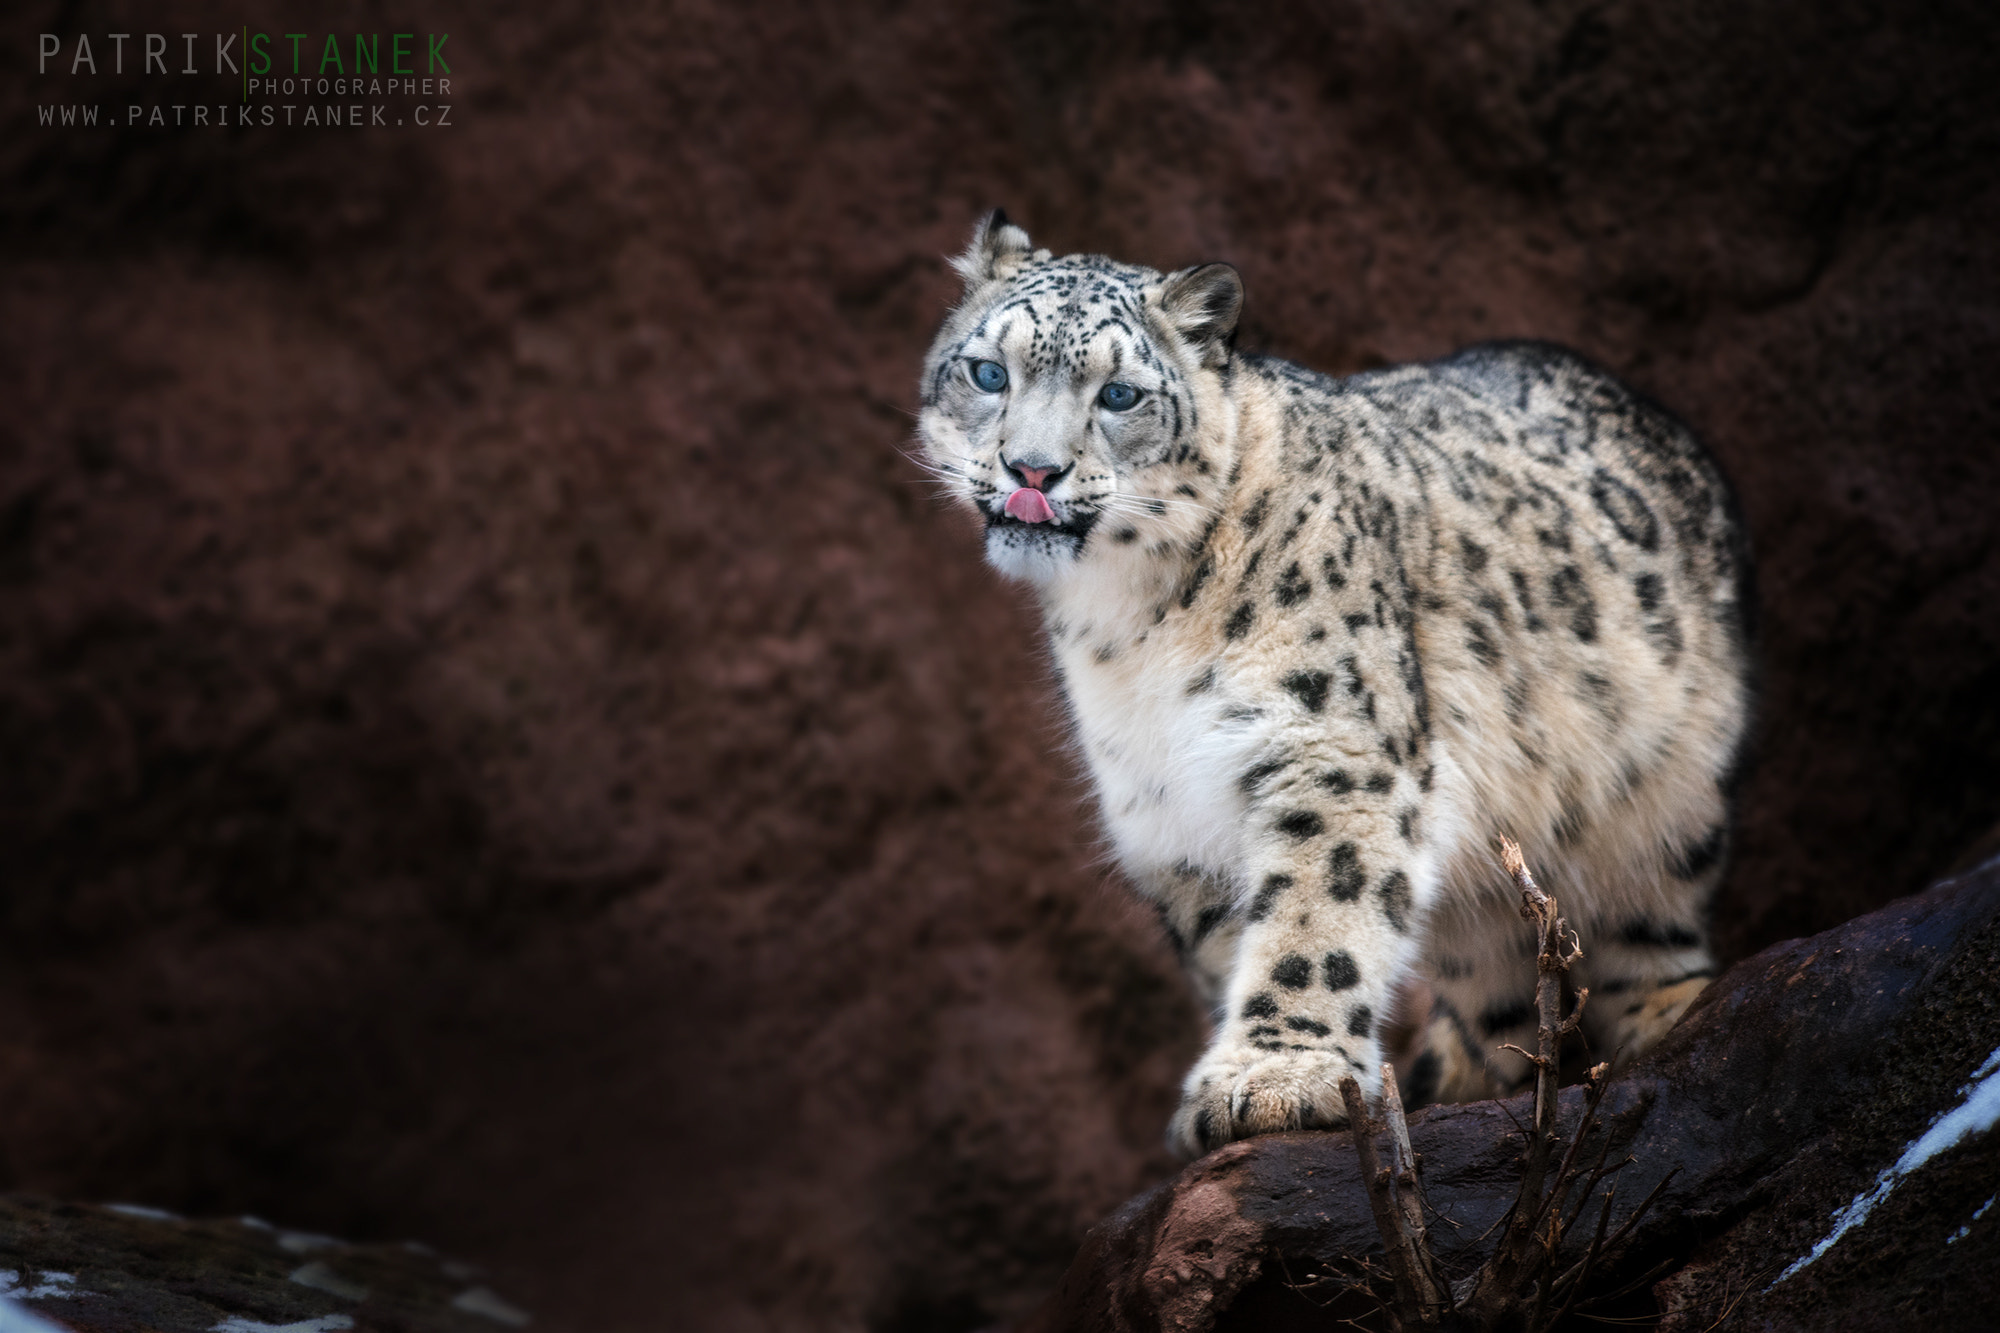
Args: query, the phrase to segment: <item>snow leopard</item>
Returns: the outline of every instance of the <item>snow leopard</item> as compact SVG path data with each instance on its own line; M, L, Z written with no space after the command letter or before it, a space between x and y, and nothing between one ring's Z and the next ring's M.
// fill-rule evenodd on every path
M1168 1140L1189 1156L1262 1132L1344 1126L1343 1077L1379 1098L1386 1026L1409 995L1430 995L1405 1078L1410 1102L1474 1100L1518 1089L1533 1071L1512 1046L1534 1047L1535 935L1494 847L1511 835L1580 934L1590 1056L1626 1063L1658 1041L1712 977L1709 918L1730 842L1732 795L1754 700L1745 531L1724 476L1687 426L1576 353L1538 341L1486 343L1431 362L1334 377L1235 346L1244 288L1236 268L1215 262L1167 273L1090 254L1054 255L996 209L953 263L965 287L929 349L920 389L920 459L982 525L986 560L1038 597L1052 664L1115 862L1157 912L1214 1019L1210 1044L1186 1078Z

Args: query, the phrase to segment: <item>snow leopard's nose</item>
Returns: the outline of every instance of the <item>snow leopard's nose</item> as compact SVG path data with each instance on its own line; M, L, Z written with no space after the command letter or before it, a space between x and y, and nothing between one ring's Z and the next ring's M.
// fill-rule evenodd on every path
M1049 490L1071 471L1073 464L1059 469L1030 467L1009 463L1007 468L1022 480L1023 487L1045 492Z

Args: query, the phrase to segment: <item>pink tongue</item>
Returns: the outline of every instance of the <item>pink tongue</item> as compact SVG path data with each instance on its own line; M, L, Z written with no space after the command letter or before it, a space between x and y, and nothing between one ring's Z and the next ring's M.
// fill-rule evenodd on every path
M1005 504L1006 512L1018 520L1028 523L1050 522L1054 517L1053 511L1042 492L1032 488L1021 488L1012 493Z

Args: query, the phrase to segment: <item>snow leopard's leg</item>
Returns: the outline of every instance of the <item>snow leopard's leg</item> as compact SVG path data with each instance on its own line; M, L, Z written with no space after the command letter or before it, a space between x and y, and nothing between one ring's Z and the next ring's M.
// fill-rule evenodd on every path
M1584 945L1585 959L1577 970L1578 983L1592 990L1585 1014L1585 1030L1597 1059L1612 1060L1619 1070L1657 1044L1713 977L1716 968L1707 937L1708 906L1722 875L1726 829L1720 824L1668 858L1657 905L1648 910L1630 910L1600 922Z
M1583 1056L1592 1062L1609 1059L1620 1070L1658 1042L1711 980L1715 968L1706 937L1707 906L1721 877L1721 831L1697 835L1685 849L1665 858L1659 890L1646 896L1653 909L1602 907L1581 913L1576 928L1584 957L1571 973L1572 984L1590 990L1583 1017ZM1500 1048L1509 1043L1532 1050L1536 1043L1534 940L1510 905L1496 898L1483 912L1458 919L1454 933L1434 941L1424 965L1436 998L1411 1069L1410 1102L1456 1102L1512 1095L1527 1084L1533 1070L1523 1058ZM1572 877L1591 878L1589 870L1577 868Z
M1589 1061L1610 1060L1618 1071L1656 1044L1707 985L1715 968L1697 927L1663 923L1651 917L1632 917L1613 930L1594 932L1597 943L1584 945L1585 959L1573 972L1573 981L1589 989L1583 1025ZM1531 1082L1532 1066L1505 1045L1536 1050L1538 1021L1533 990L1534 960L1525 957L1518 966L1501 973L1433 981L1437 994L1412 1071L1409 1104L1468 1101L1511 1096Z
M1434 993L1428 1015L1417 1031L1415 1053L1401 1079L1401 1095L1406 1108L1413 1110L1433 1103L1483 1100L1495 1094L1484 1064L1479 1041L1465 1017L1449 1001Z
M1532 1067L1524 1057L1503 1048L1509 1045L1536 1050L1538 1017L1535 996L1538 974L1534 931L1507 897L1495 897L1455 914L1455 931L1433 939L1424 966L1435 997L1431 1014L1422 1031L1421 1049L1414 1066L1410 1102L1468 1102L1510 1095L1530 1082Z
M1413 958L1438 877L1422 841L1427 797L1411 765L1357 766L1353 754L1379 752L1372 745L1318 742L1265 759L1242 776L1250 800L1242 881L1250 886L1211 1046L1189 1074L1170 1134L1177 1148L1194 1154L1255 1133L1346 1124L1340 1081L1353 1075L1371 1100L1379 1089L1381 1052L1377 1031Z
M1139 890L1153 903L1169 941L1186 970L1199 1001L1211 1010L1219 1003L1236 948L1241 922L1233 890L1222 872L1185 863L1139 877Z

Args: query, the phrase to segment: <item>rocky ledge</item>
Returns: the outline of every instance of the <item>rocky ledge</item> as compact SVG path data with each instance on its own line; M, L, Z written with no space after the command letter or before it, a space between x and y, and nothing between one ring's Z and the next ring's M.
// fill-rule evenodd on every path
M2000 1110L2000 859L1823 934L1774 946L1734 967L1711 988L1663 1045L1610 1087L1595 1129L1614 1164L1613 1229L1653 1189L1661 1191L1623 1250L1595 1279L1595 1317L1690 1333L1724 1325L1772 1330L1991 1329L2000 1292L2000 1136L1989 1132ZM1092 1233L1055 1294L1025 1326L1040 1333L1062 1330L1277 1330L1387 1321L1383 1307L1357 1275L1388 1270L1348 1134L1282 1134L1231 1145L1191 1165L1176 1179L1134 1200ZM1527 1098L1426 1109L1410 1119L1433 1217L1429 1232L1447 1278L1475 1271L1516 1192ZM1582 1089L1563 1093L1564 1125L1580 1117Z
M99 1207L16 1197L0 1197L0 1333L307 1333L502 1333L530 1325L531 1319L478 1281L478 1273L419 1245L356 1245L313 1233L284 1230L255 1218L193 1221L153 1208L122 1204Z

